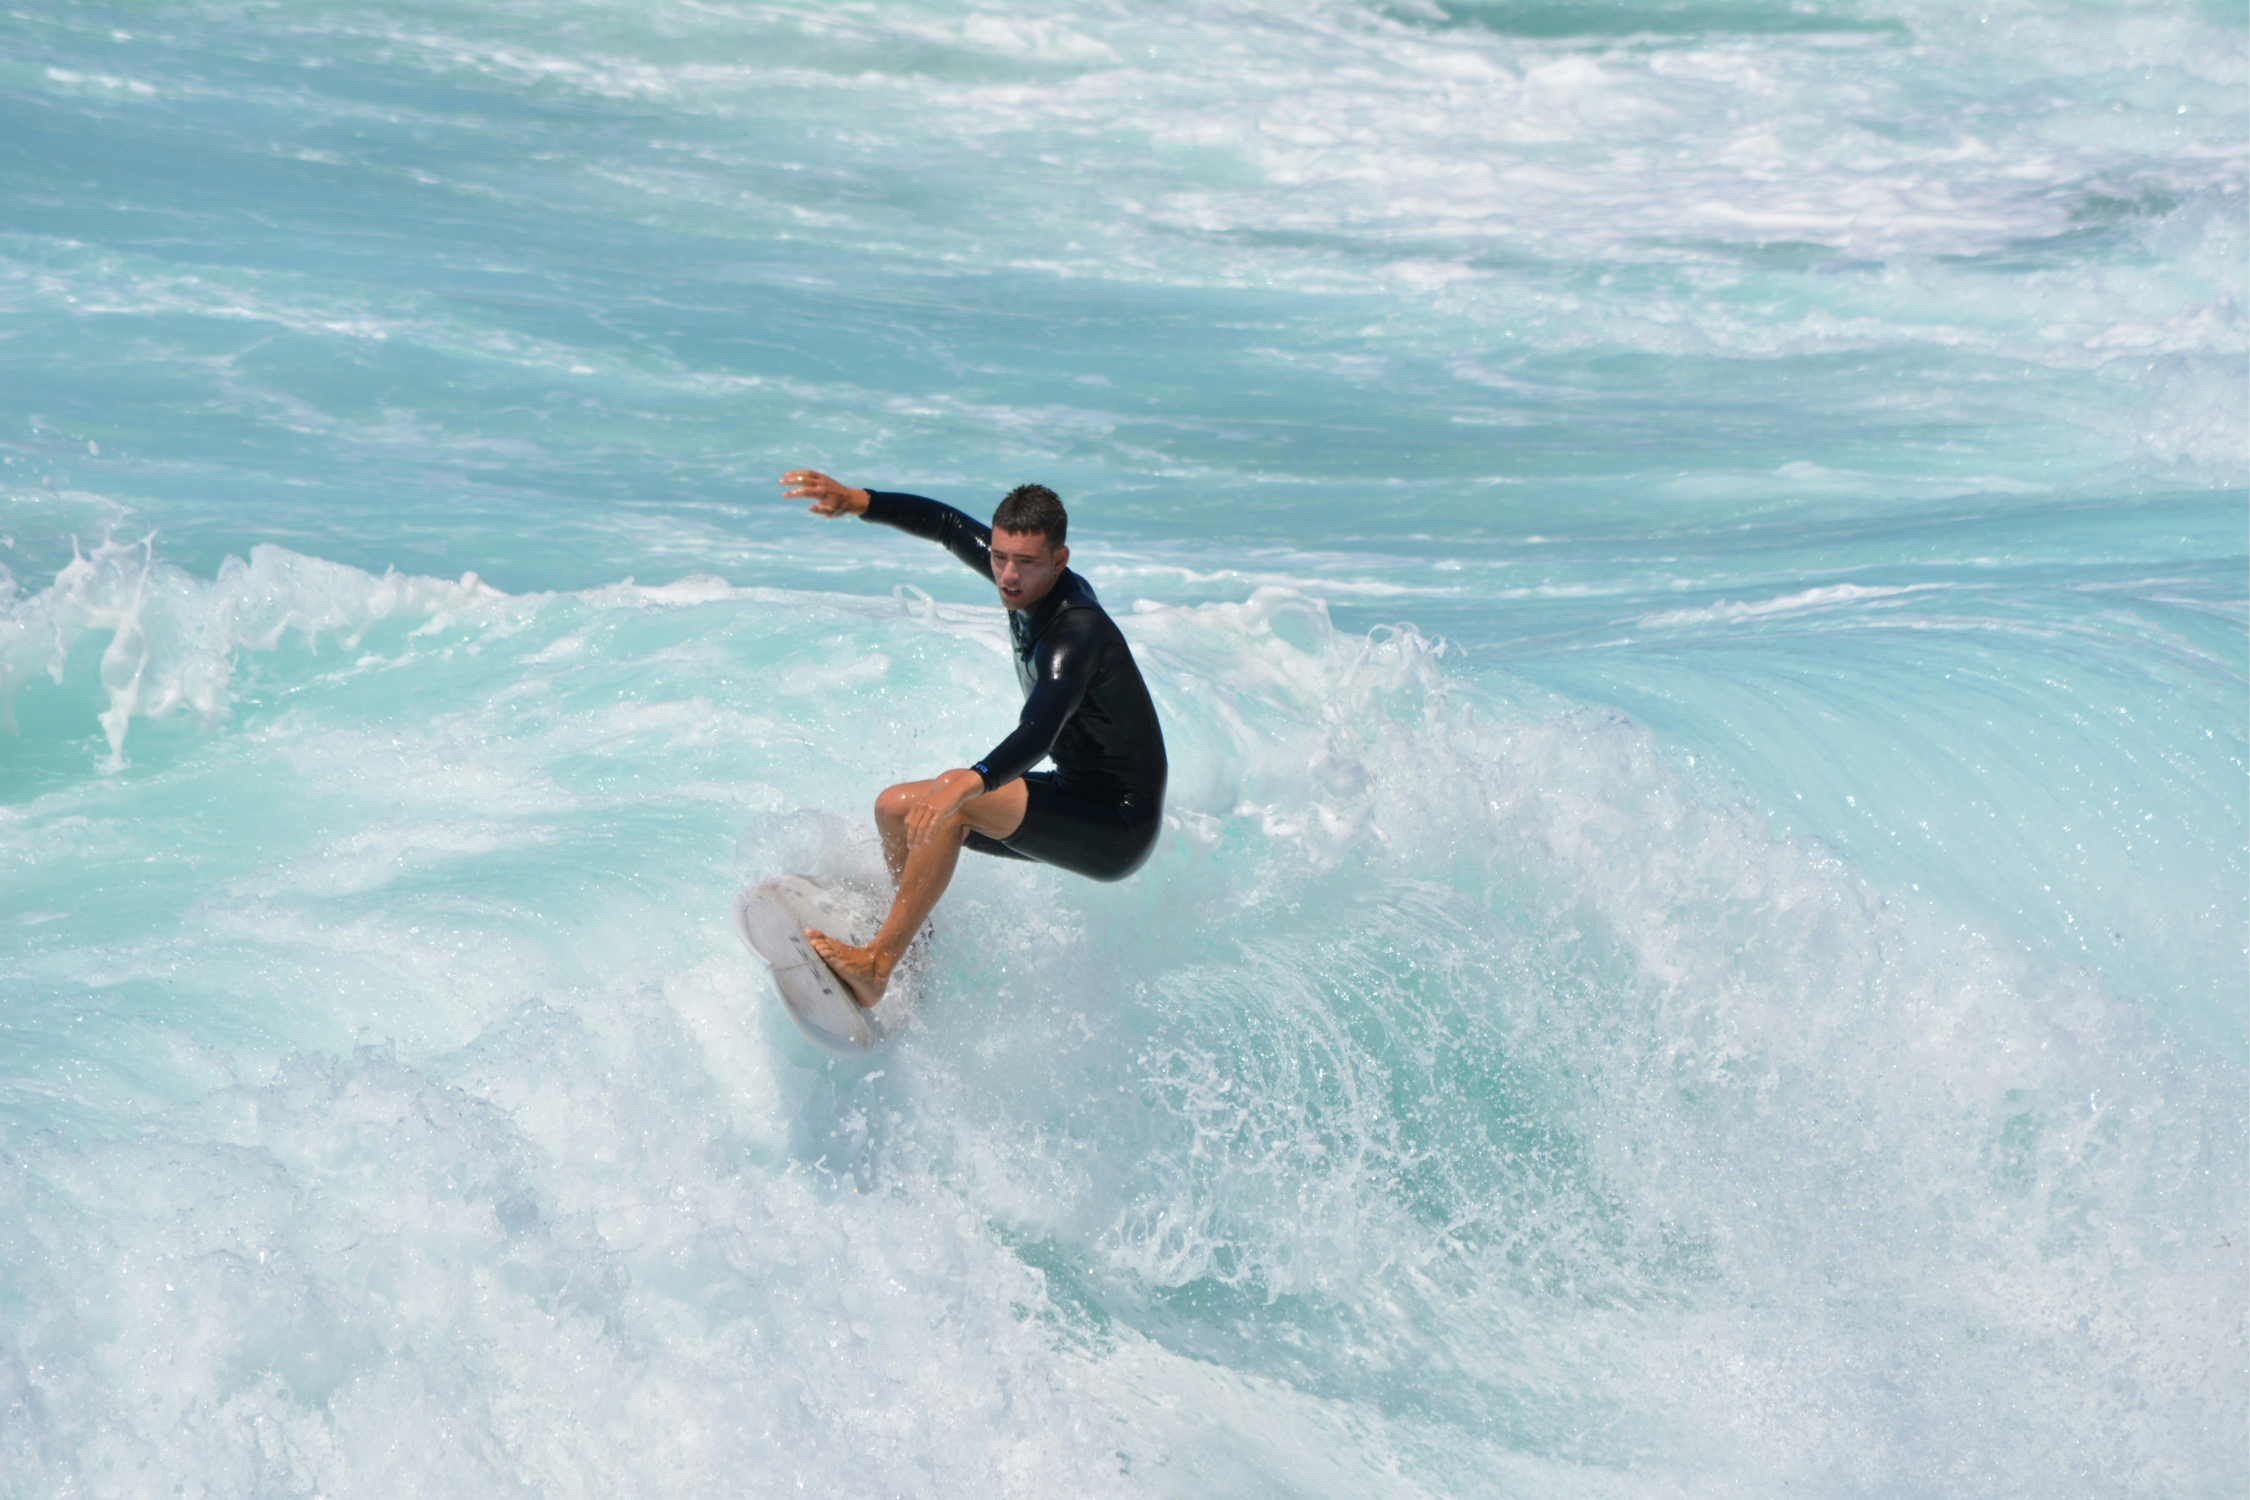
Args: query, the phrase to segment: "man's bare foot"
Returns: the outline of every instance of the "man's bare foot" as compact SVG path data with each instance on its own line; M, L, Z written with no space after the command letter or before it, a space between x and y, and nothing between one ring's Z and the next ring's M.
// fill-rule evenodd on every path
M863 1008L874 1008L882 998L892 964L886 963L874 947L854 947L839 943L817 930L806 928L806 935L813 949L850 988L857 1003Z

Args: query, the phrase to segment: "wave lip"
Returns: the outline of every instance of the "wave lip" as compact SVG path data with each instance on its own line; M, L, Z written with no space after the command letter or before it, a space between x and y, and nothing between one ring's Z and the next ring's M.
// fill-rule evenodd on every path
M356 648L369 629L385 620L443 622L478 605L504 597L471 572L454 581L387 573L378 577L348 565L311 557L271 544L257 544L246 562L230 556L207 584L156 558L153 532L138 543L104 542L73 557L48 586L31 595L0 600L0 725L15 732L14 699L24 684L42 672L62 684L68 659L81 640L100 631L111 634L100 660L99 681L107 703L99 717L110 748L104 770L122 770L130 721L184 711L208 722L228 715L238 650L271 651L293 630L314 650L324 638L347 650Z
M1706 624L1812 612L1833 607L1954 587L1946 584L1899 585L1891 586L1832 584L1760 601L1723 601L1707 606L1642 615L1635 623L1648 628Z

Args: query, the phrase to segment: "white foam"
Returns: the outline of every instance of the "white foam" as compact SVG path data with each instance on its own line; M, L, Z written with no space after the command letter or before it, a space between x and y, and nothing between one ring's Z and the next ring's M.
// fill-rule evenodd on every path
M0 1363L38 1396L40 1473L271 1476L337 1494L417 1476L460 1491L643 1470L656 1493L691 1493L773 1473L824 1493L1218 1493L1280 1475L1317 1493L1450 1492L1508 1473L1548 1494L1620 1494L1626 1457L1674 1488L1818 1487L1846 1470L1909 1480L1994 1456L2032 1486L2068 1477L2055 1422L2129 1377L2138 1424L2079 1436L2114 1473L2213 1472L2243 1403L2223 1379L2241 1331L2196 1317L2241 1259L2204 1243L2239 1214L2238 1074L2173 1054L2085 975L2049 974L1685 783L1652 737L1623 717L1510 706L1449 677L1437 645L1411 631L1337 632L1319 600L1290 590L1121 616L1172 732L1174 832L1136 881L1100 888L1006 861L970 861L940 914L918 1027L871 1068L834 1069L802 1054L725 924L725 900L752 872L872 876L871 789L984 744L1014 704L997 610L685 582L513 599L437 589L463 619L332 683L215 741L157 791L205 808L198 863L140 875L130 932L35 927L41 983L94 997L157 986L169 1033L214 1040L166 1065L191 1103L114 1139L10 1139L0 1246L45 1307L106 1287L102 1327L10 1326ZM131 776L17 809L4 847L92 889L141 857ZM263 560L277 618L351 629L378 579L284 555Z

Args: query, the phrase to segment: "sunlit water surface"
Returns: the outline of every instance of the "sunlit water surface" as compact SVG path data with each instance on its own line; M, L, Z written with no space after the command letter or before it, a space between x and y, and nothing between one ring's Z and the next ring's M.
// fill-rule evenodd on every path
M0 783L0 1484L4 1496L2237 1496L2250 1481L2245 1318L2246 682L2246 27L2239 5L1687 0L905 3L91 4L0 15ZM864 1065L825 1061L790 1030L727 919L739 886L782 869L872 881L871 797L989 749L1016 706L991 594L933 548L781 503L772 480L799 463L982 510L1027 478L1069 498L1075 556L1133 640L1172 740L1168 833L1147 869L1119 887L970 859L924 953L915 1029Z

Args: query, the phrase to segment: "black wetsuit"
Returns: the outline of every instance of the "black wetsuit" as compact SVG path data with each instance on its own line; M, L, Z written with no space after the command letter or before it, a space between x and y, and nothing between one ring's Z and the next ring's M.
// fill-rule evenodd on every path
M1124 639L1084 579L1066 569L1049 592L1027 610L1008 612L1018 678L1027 698L1016 729L974 767L988 792L1019 776L1026 782L1027 806L1022 825L1004 841L971 831L966 846L983 852L1051 864L1100 881L1123 879L1146 861L1160 831L1167 766L1163 738L1152 700ZM991 580L990 528L939 502L907 494L871 492L864 518L940 543L967 565ZM1042 757L1052 757L1053 771L1029 770Z

